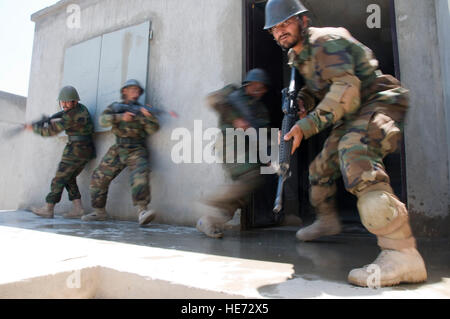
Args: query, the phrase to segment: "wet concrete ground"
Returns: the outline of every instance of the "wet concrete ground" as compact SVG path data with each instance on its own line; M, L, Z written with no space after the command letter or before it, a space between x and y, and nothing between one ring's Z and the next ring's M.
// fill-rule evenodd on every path
M375 237L359 232L347 231L340 235L327 237L310 243L299 243L295 237L296 227L282 227L245 231L227 230L223 239L211 239L198 232L195 228L153 224L141 227L135 222L112 221L100 222L83 222L79 220L67 220L57 215L54 219L44 219L24 211L0 212L0 225L37 231L144 246L221 256L290 264L294 265L294 274L292 279L299 278L310 281L323 280L345 285L348 272L354 268L369 264L376 258L379 252ZM418 247L424 258L428 271L429 277L427 285L442 282L444 278L450 278L450 245L448 240L433 240L418 238ZM260 287L261 294L270 297L277 297L277 288L269 286ZM393 289L400 290L417 290L422 285L402 285ZM367 290L368 295L377 295L377 290Z

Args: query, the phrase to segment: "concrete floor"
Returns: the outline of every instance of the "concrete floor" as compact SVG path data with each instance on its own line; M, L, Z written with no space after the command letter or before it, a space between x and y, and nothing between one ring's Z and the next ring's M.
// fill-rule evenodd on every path
M136 280L136 285L140 286L144 281L147 286L149 276L156 281L190 288L177 293L152 286L133 293L128 283L129 294L120 293L113 295L91 291L88 295L66 294L67 298L100 298L104 297L121 298L172 298L226 298L230 297L247 298L446 298L450 298L450 248L449 241L419 239L417 243L427 265L429 279L425 285L403 285L391 288L375 289L354 287L346 283L347 273L353 268L368 264L375 259L379 251L374 237L359 232L345 232L341 235L329 237L310 243L300 243L295 239L295 227L284 227L246 231L228 230L223 239L213 239L205 237L194 228L152 224L142 227L133 222L114 221L85 223L79 220L66 220L59 216L54 219L43 219L25 211L0 212L0 251L2 258L0 276L0 298L33 298L30 288L24 284L32 278L43 278L47 275L71 270L67 268L56 269L54 261L60 257L64 260L83 259L83 265L71 265L76 268L103 266L112 271L140 275L146 280ZM42 271L36 272L32 268L17 270L16 263L32 265L36 263ZM161 279L157 272L145 273L166 258L166 264L160 264ZM182 277L163 275L166 271L179 274L186 272ZM205 261L214 261L211 267L205 268ZM139 258L131 254L130 251L139 251ZM191 266L187 270L182 266L185 262ZM120 258L122 250L128 257ZM171 260L174 253L178 261ZM52 298L56 297L49 293L46 297ZM211 279L218 280L215 285ZM237 265L238 269L229 265ZM36 251L43 252L41 256Z

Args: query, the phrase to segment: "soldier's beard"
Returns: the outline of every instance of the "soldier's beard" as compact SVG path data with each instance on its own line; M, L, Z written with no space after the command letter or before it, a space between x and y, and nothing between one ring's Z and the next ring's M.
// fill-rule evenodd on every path
M278 41L276 41L279 46L284 50L287 51L294 47L299 43L303 42L303 37L301 36L303 32L303 28L299 25L298 32L298 34L294 35L291 33L286 33L281 35L280 38L281 38L285 35L289 36L291 39L288 41L284 41L283 44Z
M288 50L294 47L295 46L302 40L301 37L295 37L291 35L290 36L292 39L289 41L283 41L283 43L277 42L280 47L285 50Z

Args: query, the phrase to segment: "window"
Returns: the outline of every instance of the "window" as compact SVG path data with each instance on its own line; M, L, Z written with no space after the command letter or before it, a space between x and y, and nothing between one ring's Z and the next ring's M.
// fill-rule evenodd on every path
M63 81L62 86L71 85L78 90L82 103L88 108L95 124L95 131L98 132L110 130L99 126L98 119L105 108L113 102L120 100L120 87L127 80L132 78L138 80L145 90L147 78L150 28L152 24L148 21L138 25L129 27L88 40L68 48L65 53ZM141 104L145 102L144 94L140 99Z

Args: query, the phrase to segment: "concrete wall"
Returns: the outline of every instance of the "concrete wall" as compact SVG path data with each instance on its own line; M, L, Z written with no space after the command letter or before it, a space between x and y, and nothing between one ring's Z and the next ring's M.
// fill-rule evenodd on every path
M240 82L242 75L242 5L240 1L228 0L87 0L68 1L64 0L51 7L34 14L32 18L36 25L26 120L36 119L42 112L51 113L58 111L55 101L62 80L65 49L72 45L102 34L146 21L151 19L154 37L150 43L149 76L147 87L147 102L159 107L175 110L180 116L179 120L163 120L160 132L153 136L150 140L152 168L151 182L152 192L152 204L161 213L156 221L177 224L194 224L204 207L196 205L196 200L225 180L224 174L219 165L195 164L176 165L171 160L171 149L176 142L169 139L175 127L185 127L192 131L195 119L202 119L204 128L216 126L216 117L205 105L204 98L206 94L230 82ZM43 203L65 144L65 137L49 138L45 139L37 136L27 136L26 145L30 156L26 158L25 173L29 178L24 185L22 208ZM137 214L132 205L127 170L111 183L107 207L109 214L116 218L136 220ZM89 184L92 172L114 141L112 133L100 133L95 136L98 158L90 163L78 180L85 207L90 209ZM81 29L69 29L66 25L68 4L79 4L81 8ZM57 208L57 212L67 210L69 206L66 193L62 203Z
M450 222L449 209L450 211L449 152L449 93L449 44L450 36L448 32L449 18L448 1L420 0L395 0L396 9L397 27L400 62L401 79L405 86L410 89L410 95L411 101L405 129L406 157L408 204L412 219L413 228L417 234L431 236L449 236Z
M12 130L16 130L20 127L11 123L24 123L25 119L26 103L27 99L24 97L4 92L0 92L0 210L12 210L17 209L20 197L20 191L22 183L23 171L22 167L18 164L25 154L23 144L25 133L20 133L12 135Z

